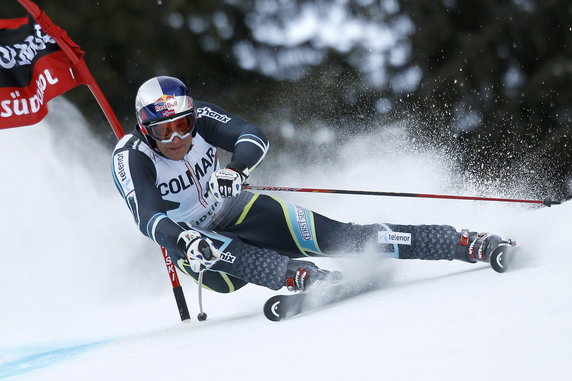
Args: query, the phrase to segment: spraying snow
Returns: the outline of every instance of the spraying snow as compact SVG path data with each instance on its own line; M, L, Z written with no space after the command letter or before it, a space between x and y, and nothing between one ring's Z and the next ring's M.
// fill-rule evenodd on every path
M63 379L106 380L183 378L290 379L296 373L307 379L439 379L561 379L572 370L565 353L572 338L572 305L567 302L572 264L568 258L571 203L539 210L501 203L304 194L284 194L280 196L337 219L362 223L384 222L414 224L435 223L495 232L517 239L523 247L514 271L497 275L487 265L442 261L367 260L367 265L381 267L386 287L293 320L275 323L265 320L261 305L275 292L250 285L229 296L204 292L208 321L197 323L196 285L187 278L181 278L194 321L181 325L159 248L141 235L113 185L109 169L111 150L98 145L91 137L81 116L64 100L54 100L49 118L37 126L1 131L0 150L3 164L2 209L5 213L1 225L3 250L0 259L0 379L59 380ZM438 152L418 151L397 128L348 141L330 166L308 166L298 158L290 158L282 173L265 171L263 163L251 178L251 184L341 188L409 192L465 194L479 188L469 184L458 188L447 157ZM349 267L348 260L323 259L319 263L327 267Z

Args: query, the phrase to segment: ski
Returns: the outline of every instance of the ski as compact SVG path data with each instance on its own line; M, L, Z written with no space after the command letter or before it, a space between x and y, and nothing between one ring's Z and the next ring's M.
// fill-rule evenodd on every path
M264 313L267 318L272 321L278 321L294 317L307 312L316 310L327 305L342 301L373 290L380 286L380 282L376 281L362 282L341 282L320 286L305 292L285 295L277 295L268 299L264 305Z
M379 279L379 275L374 275L365 280L359 281L342 281L331 284L322 285L305 292L282 295L276 295L268 299L264 305L264 313L267 318L272 321L278 321L294 317L304 313L316 310L322 307L342 301L379 288L382 282ZM488 261L495 272L503 273L510 270L515 254L519 251L519 246L513 239L502 243L492 252Z

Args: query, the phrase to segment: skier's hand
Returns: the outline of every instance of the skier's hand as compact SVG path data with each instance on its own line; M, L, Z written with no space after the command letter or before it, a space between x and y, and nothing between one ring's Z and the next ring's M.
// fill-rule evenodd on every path
M217 262L220 257L220 251L216 248L211 240L207 238L203 238L200 233L194 230L189 230L181 232L178 238L177 245L186 256L189 263L193 271L197 272L204 268L210 268Z
M220 169L213 173L208 183L209 192L216 201L222 201L222 199L229 197L237 197L241 192L241 184L247 179L248 175L247 173L238 172L229 168Z

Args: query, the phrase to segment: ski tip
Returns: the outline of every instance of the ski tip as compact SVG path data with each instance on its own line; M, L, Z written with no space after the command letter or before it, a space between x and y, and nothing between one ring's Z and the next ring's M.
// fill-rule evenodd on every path
M274 296L267 301L264 306L264 313L267 318L272 321L279 321L283 318L282 303L283 302L281 296Z
M509 243L499 245L492 253L490 259L490 263L493 270L499 273L503 273L509 270L514 254L517 249L518 245L515 241L509 240Z

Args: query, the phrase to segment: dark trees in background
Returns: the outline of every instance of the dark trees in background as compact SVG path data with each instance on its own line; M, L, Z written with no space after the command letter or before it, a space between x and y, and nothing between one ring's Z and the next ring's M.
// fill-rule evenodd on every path
M289 138L277 133L277 123L290 122L298 129L309 129L318 123L339 131L358 133L384 124L372 124L367 121L415 116L415 133L421 142L446 144L458 156L460 168L490 181L514 171L529 176L542 191L549 190L565 195L571 171L572 68L572 3L568 0L358 0L338 1L310 0L271 1L101 0L97 1L37 0L37 4L87 52L86 61L127 131L134 122L132 110L135 92L139 85L151 76L165 74L179 77L188 83L197 98L212 101L253 122L266 126L278 149ZM333 38L299 32L295 37L274 37L264 31L271 25L274 31L286 31L291 24L314 11L325 29L333 16L340 17L333 9L343 12L343 22L331 32ZM95 131L105 131L103 137L110 143L114 140L111 132L101 128L105 121L88 91L74 90L73 99L85 115L91 115ZM1 18L20 17L25 13L16 0L4 0ZM352 40L345 26L357 20L371 32ZM386 46L379 44L388 35L370 36L384 31L392 33L394 41ZM313 26L301 24L301 29Z

